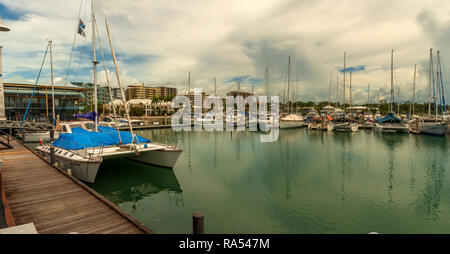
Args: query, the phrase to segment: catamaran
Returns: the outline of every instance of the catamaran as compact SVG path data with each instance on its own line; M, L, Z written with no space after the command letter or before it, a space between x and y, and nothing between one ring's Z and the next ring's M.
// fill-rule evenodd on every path
M130 131L131 132L119 131L119 125L115 117L116 130L115 128L99 125L97 113L95 114L94 129L90 131L84 124L84 128L78 127L70 126L70 133L62 133L58 138L49 145L41 145L36 148L37 152L51 162L57 162L61 168L71 171L73 176L85 182L94 183L99 167L103 160L118 158L126 158L154 165L172 168L183 151L175 146L155 143L147 139L134 134L129 115L129 111L125 99L124 91L122 86L116 57L112 43L110 32L107 20L105 20L106 27L116 72L117 79L121 93L126 116ZM98 39L108 86L110 90L110 84L107 71L100 39L95 37L95 33L97 29L94 12L94 4L92 0L91 4L92 18L93 67L94 93L95 112L98 112L97 107L97 92L96 77L97 71L96 66L98 62L96 58L96 39Z

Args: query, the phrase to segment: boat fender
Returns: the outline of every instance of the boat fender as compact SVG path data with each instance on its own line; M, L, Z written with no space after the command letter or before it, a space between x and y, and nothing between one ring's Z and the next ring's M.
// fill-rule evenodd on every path
M42 146L43 145L43 141L41 137L39 140L39 144Z
M148 148L147 144L144 144L144 148Z

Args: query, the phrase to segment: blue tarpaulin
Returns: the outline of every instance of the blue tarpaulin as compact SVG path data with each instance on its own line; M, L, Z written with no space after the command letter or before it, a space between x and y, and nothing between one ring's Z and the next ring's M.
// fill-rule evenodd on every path
M394 115L391 111L389 114L382 118L380 118L376 119L378 123L393 122L398 123L403 122L403 120Z
M120 144L120 140L118 136L117 132L114 128L108 127L98 126L99 132L95 132L86 130L79 127L73 128L71 133L61 134L57 140L52 143L54 146L66 149L73 150L79 150L92 147L111 146ZM132 137L130 132L124 131L120 131L121 138L122 140L122 144L132 144ZM135 142L136 140L140 143L146 143L151 142L150 140L137 135L135 135Z
M97 115L97 119L101 118L100 117L100 114L95 112L96 111L92 111L92 112L81 114L75 114L75 117L78 118L88 119L93 121L97 120L95 118L96 113Z

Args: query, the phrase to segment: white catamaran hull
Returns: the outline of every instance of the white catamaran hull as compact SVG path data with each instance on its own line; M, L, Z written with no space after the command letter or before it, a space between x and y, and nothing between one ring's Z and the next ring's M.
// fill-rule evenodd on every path
M58 163L58 167L59 167L67 171L70 169L71 173L72 176L82 181L90 183L94 183L100 166L102 162L92 162L86 163L68 160L65 158L61 158L63 157L56 156L56 162Z
M94 183L97 173L102 161L107 160L121 158L127 158L142 162L160 166L172 168L175 164L182 151L181 149L161 144L147 143L134 146L127 145L104 147L100 148L96 147L73 151L55 147L55 162L57 162L59 167L65 170L71 170L73 176L85 182ZM36 147L37 152L47 159L50 163L50 150L51 146L46 145Z
M140 155L134 154L126 158L137 161L144 163L170 168L173 168L175 164L182 152L182 150L181 149L173 148L168 148L161 150L157 150L145 153Z
M55 161L58 167L64 170L68 171L70 170L72 175L76 178L85 182L94 183L97 174L103 158L97 156L89 158L90 157L84 157L74 152L63 149L57 148L55 146ZM51 162L50 153L50 146L38 146L36 149L37 153L44 157L48 162Z

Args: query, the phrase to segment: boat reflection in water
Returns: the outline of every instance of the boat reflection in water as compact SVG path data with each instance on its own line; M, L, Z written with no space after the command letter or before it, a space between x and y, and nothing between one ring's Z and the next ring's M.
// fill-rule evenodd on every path
M101 166L101 170L95 183L91 185L95 190L117 205L120 205L127 202L132 202L132 207L134 211L141 200L146 197L166 191L169 195L169 202L173 203L177 206L183 206L182 191L178 181L173 170L169 170L165 168L144 164L125 159L117 159L110 161L105 161Z

